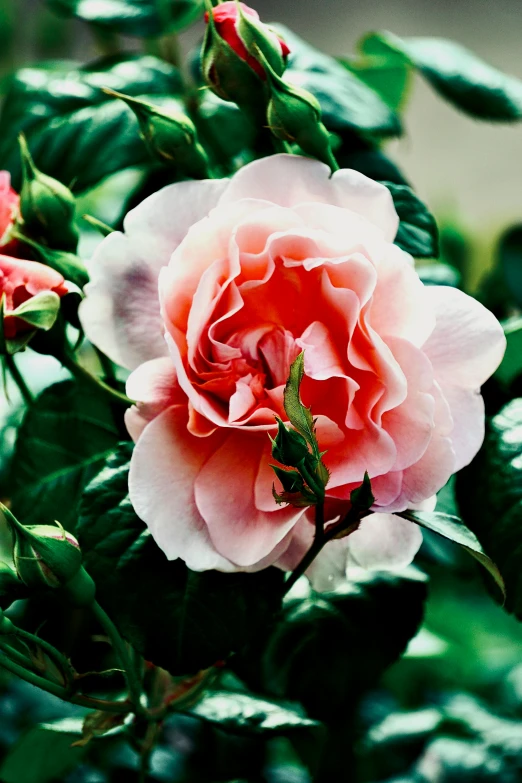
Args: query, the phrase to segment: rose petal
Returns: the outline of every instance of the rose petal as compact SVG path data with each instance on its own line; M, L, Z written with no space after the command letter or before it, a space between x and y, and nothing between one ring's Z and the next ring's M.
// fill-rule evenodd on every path
M340 169L332 175L328 166L318 161L293 155L280 154L259 159L245 166L236 173L220 200L220 204L229 204L244 198L263 199L284 206L290 207L303 202L321 202L348 209L368 219L383 232L384 238L390 241L394 240L399 221L389 189L354 170Z
M363 519L359 528L345 539L347 547L347 564L373 570L400 570L411 563L422 543L422 534L420 528L413 523L391 514L375 513Z

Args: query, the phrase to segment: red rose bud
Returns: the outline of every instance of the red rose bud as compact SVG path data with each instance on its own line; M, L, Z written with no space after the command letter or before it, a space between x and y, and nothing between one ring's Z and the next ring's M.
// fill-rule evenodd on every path
M3 253L9 255L17 250L17 242L11 238L11 230L18 214L19 204L19 196L12 188L10 184L10 174L6 171L0 171L0 248Z
M69 189L57 180L44 174L38 170L33 161L24 136L20 135L19 140L22 160L23 182L20 198L20 219L18 225L21 233L38 242L56 250L75 252L78 244L79 234L75 224L75 198Z
M25 347L37 329L49 330L55 323L60 307L60 298L68 292L63 276L52 269L40 263L0 255L0 352L11 354Z
M219 35L242 60L263 80L267 79L264 67L255 54L254 44L260 49L276 72L282 73L290 51L285 41L276 34L268 27L259 21L258 12L242 3L231 0L213 8L212 13L216 31ZM205 15L205 20L209 22L209 11Z
M264 85L266 81L266 71L258 52L262 53L275 72L279 74L283 73L289 50L285 43L265 25L259 21L257 12L238 2L225 2L213 8L210 6L205 18L208 24L202 50L202 70L205 81L211 90L224 100L236 102L244 110L249 110L256 122L264 122L263 112L266 101Z

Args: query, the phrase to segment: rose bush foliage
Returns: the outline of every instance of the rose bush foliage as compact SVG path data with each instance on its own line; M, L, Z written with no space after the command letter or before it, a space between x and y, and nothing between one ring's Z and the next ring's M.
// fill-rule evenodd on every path
M133 371L127 383L127 394L138 403L126 413L127 429L136 443L130 470L130 497L135 509L169 559L182 558L193 570L256 570L274 563L291 570L310 545L314 530L312 512L290 506L278 507L273 498L269 434L276 430L275 415L284 418L283 391L292 360L304 350L305 375L300 392L317 419L317 437L330 473L326 502L326 521L332 522L347 512L351 490L360 485L366 470L371 478L375 514L363 520L358 531L326 548L323 557L339 556L366 567L399 567L411 561L421 542L419 528L392 513L426 506L454 472L470 462L484 439L484 408L479 388L500 363L506 341L499 323L480 303L455 288L422 285L410 256L393 244L399 222L389 190L354 170L339 170L332 175L324 164L298 156L278 155L252 162L229 179L177 182L152 195L126 216L124 233L113 233L100 244L90 265L91 279L80 313L87 336L115 362Z

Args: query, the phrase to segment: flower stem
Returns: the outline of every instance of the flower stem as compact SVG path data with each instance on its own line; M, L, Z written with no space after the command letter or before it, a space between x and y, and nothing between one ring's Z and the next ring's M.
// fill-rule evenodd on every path
M127 702L111 701L80 695L71 696L64 687L41 676L30 670L27 666L31 662L25 656L4 643L0 642L0 665L12 674L42 690L68 702L91 709L127 714L132 706Z
M146 711L141 703L142 687L141 682L136 670L132 657L126 645L114 624L103 608L95 600L92 606L94 614L106 632L110 640L115 653L119 659L123 669L129 692L129 697L136 714L142 716L146 716Z
M99 378L91 373L82 366L76 362L73 356L65 352L60 356L60 360L64 367L77 379L88 382L99 390L109 395L120 403L127 406L132 405L134 401L129 398L124 394L114 389Z
M69 689L73 687L76 673L72 665L65 655L58 651L55 647L45 640L20 628L16 627L14 635L27 644L32 644L39 647L57 665L64 676Z
M5 365L13 380L17 386L23 399L27 406L31 406L34 402L34 398L21 373L16 364L13 356L9 354L4 355Z

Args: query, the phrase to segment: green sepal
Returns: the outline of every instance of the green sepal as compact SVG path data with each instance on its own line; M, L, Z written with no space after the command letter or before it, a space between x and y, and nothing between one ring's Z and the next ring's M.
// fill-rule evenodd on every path
M208 158L205 151L198 140L195 126L188 116L180 112L163 109L148 102L105 87L104 92L109 95L125 102L134 113L139 123L141 137L152 157L164 164L174 165L194 179L209 177Z
M265 25L251 16L247 16L243 11L238 1L238 16L237 31L246 49L250 55L256 58L256 52L260 51L275 72L281 77L285 69L285 62L283 57L280 43L276 34Z
M371 481L367 470L364 475L363 481L360 486L350 492L350 500L352 509L360 514L363 514L370 510L375 501L371 486Z
M66 251L53 249L45 246L19 232L15 232L13 237L30 246L35 252L38 258L38 261L48 266L58 272L67 280L73 283L81 289L89 282L89 275L83 262L76 254Z
M34 164L24 135L20 134L19 139L22 163L23 181L20 197L20 221L18 225L25 235L54 249L75 252L78 246L79 234L75 224L75 198L69 189L57 180L42 173Z
M55 293L51 291L42 291L24 302L8 315L19 318L37 329L48 331L52 328L57 319L60 308L60 297Z
M284 492L294 493L301 492L304 488L304 482L297 470L286 470L272 464L271 466L282 485Z

